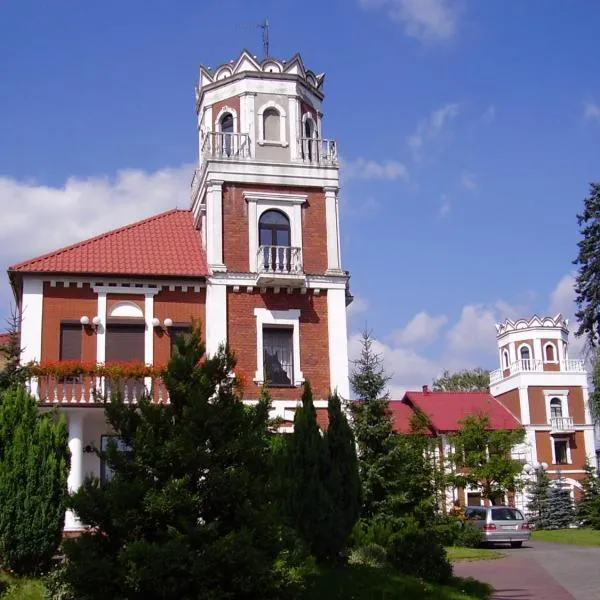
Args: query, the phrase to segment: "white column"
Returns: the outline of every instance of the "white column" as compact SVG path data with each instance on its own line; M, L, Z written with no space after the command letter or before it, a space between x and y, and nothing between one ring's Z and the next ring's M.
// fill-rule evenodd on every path
M256 93L249 93L246 100L247 122L247 130L250 141L250 146L251 158L256 158L256 126L255 101Z
M41 361L42 323L43 301L43 281L40 279L35 279L25 276L23 282L22 300L20 313L21 323L21 363L24 364L35 361ZM32 395L37 396L37 381L32 380L30 391Z
M105 363L106 347L106 330L107 308L107 296L105 291L99 291L97 297L97 315L101 321L96 332L96 361L99 363Z
M214 355L218 350L219 346L227 340L227 285L213 280L210 277L207 282L206 293L206 312L205 317L206 339L206 351L209 356Z
M209 267L213 271L226 271L226 267L223 263L223 238L222 215L222 181L209 181L207 188L206 206L207 222L207 259Z
M530 409L529 404L528 391L527 387L519 387L520 416L521 423L524 425L529 425L531 421L530 420Z
M145 294L145 322L146 326L145 335L145 353L144 360L147 365L150 365L154 363L154 328L152 322L154 315L154 292Z
M544 359L542 346L541 339L537 338L533 340L533 356L532 358L542 361Z
M348 350L345 289L328 289L327 296L328 338L329 352L330 386L332 392L337 390L340 397L346 399L350 397L348 363Z
M299 111L300 102L298 96L290 96L288 106L289 117L288 130L290 149L290 157L291 161L295 161L297 158L298 148L299 126L300 118Z
M515 346L514 342L510 342L508 345L509 354L510 362L511 364L515 362L517 359Z
M562 340L558 339L559 340L556 340L558 356L557 356L559 363L559 368L562 369L564 368L564 362L566 357L565 354L565 346Z
M585 455L590 464L595 465L596 463L595 439L593 427L589 427L584 430Z
M74 410L68 412L68 446L71 454L70 469L68 477L68 489L69 493L73 493L77 491L83 483L83 424L85 414L83 410ZM82 525L75 513L68 509L65 516L65 530L81 529Z
M327 259L328 265L327 272L337 274L341 269L340 263L339 240L339 228L338 205L337 193L338 189L333 187L327 187L323 189L325 193L326 213L327 249Z

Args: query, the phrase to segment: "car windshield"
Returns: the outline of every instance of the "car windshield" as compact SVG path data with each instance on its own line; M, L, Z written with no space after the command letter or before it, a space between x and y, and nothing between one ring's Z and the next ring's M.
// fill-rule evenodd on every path
M522 513L517 509L502 507L504 508L493 508L491 512L492 512L492 520L496 521L497 520L501 521L504 520L524 520Z

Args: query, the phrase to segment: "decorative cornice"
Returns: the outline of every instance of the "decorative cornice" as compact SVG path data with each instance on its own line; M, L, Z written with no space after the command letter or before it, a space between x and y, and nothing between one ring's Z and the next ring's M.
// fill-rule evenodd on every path
M514 321L508 318L504 322L496 324L497 335L501 336L511 332L530 329L558 329L568 332L568 319L565 319L560 313L553 317L547 316L541 317L537 315L533 315L530 319L519 319Z

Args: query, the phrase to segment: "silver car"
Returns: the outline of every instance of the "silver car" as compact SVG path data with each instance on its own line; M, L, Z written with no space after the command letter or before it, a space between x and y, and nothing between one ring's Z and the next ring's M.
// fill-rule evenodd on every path
M522 544L530 539L531 533L530 526L520 510L505 506L467 506L464 511L467 522L480 529L484 537L484 541L491 544L502 543L508 543L514 548L520 548Z

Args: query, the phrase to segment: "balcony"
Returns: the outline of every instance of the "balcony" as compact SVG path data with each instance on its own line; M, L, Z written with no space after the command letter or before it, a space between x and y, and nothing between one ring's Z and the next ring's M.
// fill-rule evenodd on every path
M248 133L236 133L208 132L204 137L201 149L201 159L213 159L234 160L250 158L250 142Z
M562 360L558 363L559 369L555 370L544 369L544 361L534 359L520 359L510 364L507 368L494 370L490 374L490 383L495 384L516 374L533 372L556 373L585 373L585 365L583 360L573 359ZM546 363L548 365L557 363Z
M267 245L263 245L259 247L257 254L257 285L262 286L288 287L302 285L305 280L303 269L301 248L297 247Z
M298 138L298 160L304 164L319 165L338 165L337 143L333 140L315 138Z
M574 423L573 417L560 417L551 417L550 422L551 432L550 430L551 435L566 434L570 434L575 432Z

